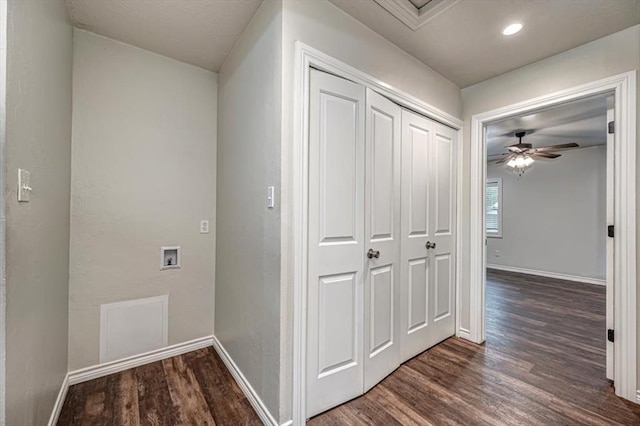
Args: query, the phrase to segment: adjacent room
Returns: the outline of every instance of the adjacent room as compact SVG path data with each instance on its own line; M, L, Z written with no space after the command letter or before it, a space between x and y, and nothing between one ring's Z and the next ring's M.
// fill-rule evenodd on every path
M605 387L613 377L613 344L605 339L607 328L613 329L612 314L613 290L613 239L607 224L613 222L613 174L606 171L613 166L614 140L614 99L606 93L530 112L489 124L486 129L486 199L485 204L487 273L486 278L486 346L531 363L532 370L555 389L570 389L570 382L577 379L594 387Z
M639 291L637 210L640 41L640 0L0 0L0 170L4 191L0 205L0 426L132 425L484 425L640 424Z

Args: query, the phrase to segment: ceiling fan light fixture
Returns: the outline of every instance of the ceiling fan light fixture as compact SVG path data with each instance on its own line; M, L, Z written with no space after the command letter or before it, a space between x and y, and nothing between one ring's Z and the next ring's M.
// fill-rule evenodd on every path
M526 156L524 159L524 163L525 167L529 167L531 165L535 162L533 158L530 156Z
M522 175L527 168L532 165L536 161L532 157L528 155L524 155L520 154L513 158L507 163L507 167L510 167L520 175Z
M502 30L502 34L506 36L510 36L515 34L521 31L523 27L523 23L517 22L511 24L507 26Z

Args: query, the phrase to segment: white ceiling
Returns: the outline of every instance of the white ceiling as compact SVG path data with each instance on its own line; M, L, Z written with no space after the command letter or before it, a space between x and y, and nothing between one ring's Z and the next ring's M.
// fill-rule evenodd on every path
M640 0L462 0L414 31L398 20L374 0L329 0L367 26L437 71L461 88L468 86L640 23ZM522 21L525 25L521 32L511 37L502 36L501 29L513 21Z
M607 95L599 95L599 96L583 99L540 111L506 119L487 126L487 153L489 157L507 152L506 146L518 143L515 133L522 131L528 132L521 142L533 144L533 148L543 146L574 142L579 144L581 148L597 145L606 144L607 126L606 120L607 106Z
M67 0L67 4L73 24L78 27L212 71L218 71L238 38L255 13L262 0Z
M437 71L460 87L465 87L636 24L640 22L640 0L448 0L453 6L438 14L414 32L373 0L330 0L337 6ZM71 18L75 26L185 62L213 71L218 71L233 46L263 0L67 0ZM512 20L521 20L526 24L522 32L514 36L504 38L499 31ZM427 0L409 0L414 4L422 4Z

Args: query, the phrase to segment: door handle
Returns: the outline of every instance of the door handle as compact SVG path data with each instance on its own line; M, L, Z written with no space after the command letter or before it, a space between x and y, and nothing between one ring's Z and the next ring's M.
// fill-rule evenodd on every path
M374 249L369 249L369 250L367 253L367 257L370 259L376 258L376 259L380 257L380 252L378 251L372 250Z
M433 249L431 248L435 249L436 247L436 243L431 243L429 240L426 244L426 248L429 249Z

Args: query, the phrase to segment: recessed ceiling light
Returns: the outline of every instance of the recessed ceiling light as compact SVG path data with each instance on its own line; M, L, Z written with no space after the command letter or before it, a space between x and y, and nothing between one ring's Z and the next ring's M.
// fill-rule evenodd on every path
M517 33L523 28L523 24L521 23L514 23L509 25L503 29L502 34L508 36L513 35Z

